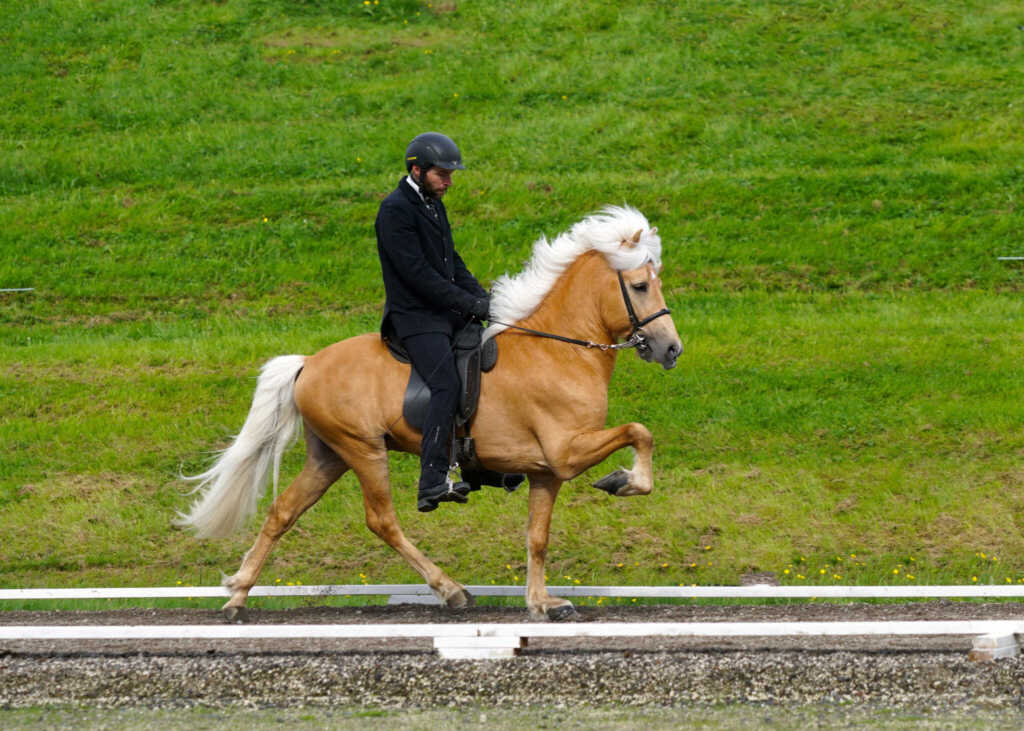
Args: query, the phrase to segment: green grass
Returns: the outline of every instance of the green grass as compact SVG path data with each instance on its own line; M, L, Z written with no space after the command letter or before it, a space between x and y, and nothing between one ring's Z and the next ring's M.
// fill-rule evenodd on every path
M170 528L171 517L190 502L176 475L200 470L242 425L260 363L277 354L314 352L332 341L377 328L382 296L372 225L378 203L399 178L403 145L420 130L441 129L460 142L468 166L447 199L462 256L484 283L521 266L537 236L552 236L604 204L628 202L646 213L665 239L664 282L687 353L669 374L624 355L613 383L609 422L644 421L656 436L656 492L648 498L617 502L586 486L629 455L618 456L565 487L554 521L549 572L551 583L735 583L746 571L773 571L787 583L1024 582L1024 376L1024 283L1019 266L996 257L1023 254L1024 15L1016 3L645 3L589 7L567 2L222 2L9 3L0 25L0 287L34 287L33 293L0 294L0 585L9 586L209 584L235 569L259 522L233 539L204 543ZM398 514L411 538L462 582L507 583L523 579L525 494L484 491L467 506L419 516L412 505L416 460L393 457ZM365 529L355 480L347 475L301 520L272 556L263 580L339 583L416 581L418 577ZM286 457L285 480L302 464L298 448Z

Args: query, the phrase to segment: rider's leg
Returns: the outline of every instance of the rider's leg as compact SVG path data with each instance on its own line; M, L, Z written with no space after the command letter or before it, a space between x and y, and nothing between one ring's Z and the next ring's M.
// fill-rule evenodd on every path
M405 337L402 341L413 365L432 393L424 424L421 448L421 474L419 483L418 506L420 511L427 512L436 508L439 502L451 500L465 502L464 492L452 490L448 479L449 459L449 445L460 394L460 381L455 364L450 337L444 333L424 333Z

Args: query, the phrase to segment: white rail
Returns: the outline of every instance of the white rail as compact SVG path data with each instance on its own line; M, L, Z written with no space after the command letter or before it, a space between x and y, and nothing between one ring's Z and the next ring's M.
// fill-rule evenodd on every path
M612 597L705 599L722 598L750 599L773 598L777 599L914 598L1024 598L1024 585L794 586L612 586L555 585L547 587L551 594L564 597ZM73 588L69 589L40 588L22 589L0 589L0 600L76 600L130 598L181 598L228 597L231 593L222 586L178 586L174 587ZM253 587L249 595L253 597L352 596L384 595L397 597L412 596L432 597L431 589L423 584L349 585L270 585ZM524 596L525 588L521 585L467 585L467 589L475 596Z
M530 637L588 637L592 638L664 636L687 637L876 636L896 636L970 635L975 637L971 657L979 661L1016 656L1019 651L1017 636L1024 632L1024 620L961 620L954 621L776 622L610 623L393 624L201 625L98 625L0 626L0 641L55 640L100 640L282 639L337 638L357 639L384 638L431 638L438 653L446 659L501 659L517 656Z
M945 621L759 622L699 622L677 623L611 622L533 623L355 624L293 624L127 625L0 625L0 640L59 639L243 639L303 638L341 638L360 639L377 638L580 637L597 638L663 636L685 637L874 636L910 635L915 636L1005 634L1024 633L1024 620L953 620Z

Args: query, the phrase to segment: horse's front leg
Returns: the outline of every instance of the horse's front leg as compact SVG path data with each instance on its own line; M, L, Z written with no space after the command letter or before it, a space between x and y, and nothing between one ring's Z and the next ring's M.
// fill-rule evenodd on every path
M612 453L626 446L631 446L636 452L631 470L617 469L594 483L594 487L619 497L649 494L653 488L653 468L652 463L653 437L646 427L637 422L602 430L578 433L569 440L562 460L568 477L572 477L603 461Z
M526 603L531 617L535 619L548 619L559 621L575 618L577 614L574 607L570 601L550 595L546 587L545 566L551 518L555 501L562 482L552 475L531 475L530 480L527 546L528 553Z

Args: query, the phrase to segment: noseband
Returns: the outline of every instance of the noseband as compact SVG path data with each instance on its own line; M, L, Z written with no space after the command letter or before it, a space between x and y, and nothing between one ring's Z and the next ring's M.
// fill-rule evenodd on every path
M518 330L536 336L555 340L589 348L594 348L604 351L626 349L636 347L639 354L644 355L650 352L646 335L641 328L661 316L671 314L670 308L665 307L641 320L637 316L626 287L621 271L617 271L617 275L624 303L632 330L627 338L623 343L613 344L597 343L592 341L573 338L531 329L512 324L493 321L491 323Z

